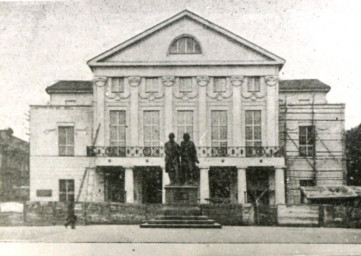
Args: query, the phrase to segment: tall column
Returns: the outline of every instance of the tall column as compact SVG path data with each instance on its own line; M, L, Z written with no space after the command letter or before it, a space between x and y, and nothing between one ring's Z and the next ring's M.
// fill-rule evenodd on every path
M275 171L275 201L276 205L281 204L285 204L285 192L284 173L284 169L282 168L276 168Z
M278 85L278 78L274 76L266 76L265 79L267 90L267 141L267 145L265 146L276 146L279 144L278 141L278 115L279 117L278 108Z
M133 169L131 168L126 168L125 171L125 183L126 199L126 203L134 203L134 178Z
M169 184L170 182L170 181L168 173L165 172L165 167L163 167L162 170L162 203L165 204L166 202L165 197L166 199L165 194L165 186Z
M168 137L169 133L173 132L174 134L173 127L173 100L172 91L175 80L175 78L171 76L164 76L166 77L162 77L162 84L163 82L165 92L164 93L164 102L165 128L165 136L164 141L168 141ZM176 139L181 140L181 137Z
M197 79L197 83L199 86L199 146L202 147L207 146L207 112L206 95L207 85L209 82L209 77L207 76L198 76Z
M130 146L139 146L138 139L138 135L139 131L138 126L138 98L138 87L140 83L141 78L139 77L128 77L128 82L130 86L130 123L129 128L131 141Z
M243 77L241 76L232 76L231 79L231 83L233 87L232 101L233 107L232 105L233 121L233 133L232 131L233 137L233 145L234 147L238 147L242 145L242 142L241 129L241 86L243 82Z
M203 204L207 203L209 202L205 199L208 199L210 194L209 193L209 168L200 168L200 203Z
M104 131L105 125L105 87L107 82L107 78L105 77L97 77L93 79L94 87L93 85L94 90L93 94L94 100L95 105L94 103L95 108L93 113L93 136L92 140L95 140L95 135L97 134L97 138L96 137L95 145L105 146L105 129ZM96 132L98 128L99 126L99 130L98 135L97 132Z
M246 183L246 169L244 168L238 168L237 173L237 186L238 198L238 202L239 204L243 204L246 203L247 198L246 197L247 186Z

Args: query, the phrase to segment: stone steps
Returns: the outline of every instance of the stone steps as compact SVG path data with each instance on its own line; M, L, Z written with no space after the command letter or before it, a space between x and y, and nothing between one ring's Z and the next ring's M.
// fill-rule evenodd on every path
M174 216L170 216L164 215L166 216L159 216L154 219L151 220L147 223L141 224L140 227L143 228L222 228L222 226L211 219L208 219L207 216L178 216L172 215Z

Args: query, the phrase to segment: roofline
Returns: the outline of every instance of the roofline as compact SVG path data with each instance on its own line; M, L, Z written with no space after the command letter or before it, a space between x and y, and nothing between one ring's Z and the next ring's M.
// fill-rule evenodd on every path
M91 68L94 67L104 67L102 66L111 67L145 67L152 66L150 67L159 66L171 67L174 66L281 66L284 64L281 62L272 62L256 61L238 62L240 61L234 62L229 62L211 61L209 62L147 62L108 62L96 63L92 64Z
M268 51L263 48L258 46L228 30L219 26L200 16L186 9L167 19L157 24L134 36L120 44L119 44L87 61L89 67L95 66L99 60L103 59L116 52L124 48L129 46L145 37L150 35L154 33L158 30L171 24L179 19L187 16L200 23L207 26L212 29L220 33L225 35L238 42L243 44L249 48L253 50L257 51L262 54L269 58L274 59L276 65L280 65L281 69L286 60Z

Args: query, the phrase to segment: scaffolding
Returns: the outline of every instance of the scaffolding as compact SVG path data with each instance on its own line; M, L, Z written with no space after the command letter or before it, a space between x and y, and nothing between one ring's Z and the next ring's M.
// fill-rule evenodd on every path
M311 109L311 120L307 120L313 128L313 137L314 147L311 157L301 154L297 154L297 156L287 154L293 151L287 150L287 145L289 142L300 152L299 144L291 135L288 128L288 121L305 121L305 119L289 119L288 117L289 105L287 101L287 96L285 96L283 107L283 119L280 115L280 121L283 121L283 130L281 133L283 136L283 144L285 160L286 172L285 178L286 182L286 190L289 191L293 189L299 189L299 185L297 183L298 178L297 171L293 167L294 161L291 160L303 159L311 169L313 173L313 181L314 185L317 185L319 177L319 172L322 171L318 166L318 161L323 160L331 160L340 165L343 170L344 166L341 161L344 161L344 147L342 147L341 157L336 156L332 150L327 145L326 141L329 142L340 141L343 146L344 140L344 136L342 133L341 139L333 137L330 139L322 139L320 135L317 131L316 124L317 121L334 121L343 122L344 120L335 118L337 120L322 118L324 119L315 118L315 95L313 92L312 96ZM321 145L322 147L318 151L316 145ZM332 133L328 133L328 135L333 135ZM322 156L321 153L326 155Z

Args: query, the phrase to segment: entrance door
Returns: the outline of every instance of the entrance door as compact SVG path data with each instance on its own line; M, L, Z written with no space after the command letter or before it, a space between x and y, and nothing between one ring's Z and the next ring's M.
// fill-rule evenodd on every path
M211 167L209 173L210 197L211 203L231 203L232 201L236 201L236 193L237 195L235 184L236 186L237 169L234 167Z
M136 167L134 171L135 171L135 177L136 182L135 186L136 194L140 194L137 197L138 202L143 203L162 203L162 171L161 167L157 167Z
M274 173L274 169L270 168L249 168L246 175L247 179L247 202L252 203L255 209L255 223L258 225L270 225L275 224L275 219L276 209L271 203L274 196L274 191L270 189L270 177L274 177L270 174Z
M119 202L124 203L125 201L124 179L124 169L121 167L108 167L104 169L103 173L104 177L104 200L107 202Z

